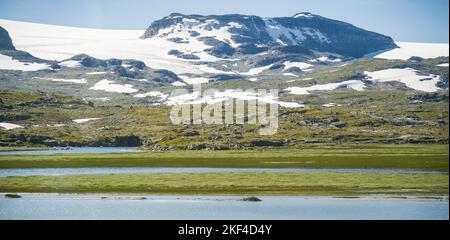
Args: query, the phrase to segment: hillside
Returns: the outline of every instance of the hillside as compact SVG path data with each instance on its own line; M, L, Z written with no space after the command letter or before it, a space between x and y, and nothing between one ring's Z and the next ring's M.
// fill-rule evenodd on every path
M85 146L143 146L155 150L179 149L198 150L207 149L300 148L306 144L363 144L448 143L448 44L394 43L389 37L357 28L352 25L303 12L292 17L271 19L240 15L206 16L174 14L154 23L145 31L87 29L0 20L0 26L7 30L2 36L2 42L12 42L17 50L11 48L0 50L0 146ZM173 125L168 116L172 106L190 103L192 93L176 96L170 95L175 88L191 91L193 83L203 83L203 89L217 89L213 95L198 99L204 106L233 97L242 100L255 99L250 89L279 89L279 96L271 99L255 98L279 106L279 131L273 136L259 136L259 125Z

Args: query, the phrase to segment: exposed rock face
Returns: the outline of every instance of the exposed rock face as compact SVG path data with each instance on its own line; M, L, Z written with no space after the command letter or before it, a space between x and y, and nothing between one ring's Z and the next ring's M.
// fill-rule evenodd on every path
M168 55L178 56L176 57L184 59L189 60L197 60L201 59L197 56L193 54L186 54L178 50L173 50L169 51Z
M85 54L79 54L81 55L76 55L68 60L79 61L82 66L87 67L94 67L92 68L99 67L107 67L109 63L116 66L118 62L116 61L102 60L94 58ZM120 64L118 64L118 65L122 65Z
M119 136L115 137L114 141L114 145L116 146L127 147L137 147L142 145L142 143L141 139L137 136L132 135L130 136Z
M85 54L81 54L72 57L72 58L63 61L61 62L70 61L75 61L79 62L82 67L91 68L101 68L110 70L113 73L120 77L138 79L143 79L156 82L161 83L169 84L181 80L176 74L168 70L162 69L161 70L149 68L144 62L136 60L124 59L125 60L117 59L108 59L104 60L95 58Z
M239 15L213 15L209 16L193 15L186 15L174 13L169 16L152 23L141 38L166 38L174 43L185 44L195 39L211 47L204 51L216 57L232 56L238 54L254 54L270 50L278 50L286 53L301 54L308 54L311 50L322 52L334 53L349 57L359 57L373 52L397 47L390 37L362 29L347 23L330 19L309 13L299 13L292 17L270 18L262 18L257 16Z
M0 26L0 50L15 50L15 48L13 45L12 40L9 34L5 29Z
M188 146L185 147L185 150L200 150L213 151L228 150L230 149L226 146L223 146L214 144L202 143L195 143L197 144L192 144Z

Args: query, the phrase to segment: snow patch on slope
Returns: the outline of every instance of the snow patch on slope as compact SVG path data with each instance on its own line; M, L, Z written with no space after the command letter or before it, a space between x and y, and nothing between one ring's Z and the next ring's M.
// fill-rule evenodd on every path
M350 80L346 81L337 83L331 83L327 84L317 85L306 87L291 87L284 90L288 91L292 94L297 95L307 95L311 94L312 91L329 91L334 90L340 88L349 88L358 91L363 91L365 87L365 85L362 81L358 80Z
M190 85L196 84L207 83L209 82L209 79L204 77L191 77L182 75L178 76L186 83Z
M303 71L307 69L309 69L313 67L313 65L307 63L301 62L295 62L287 61L283 63L285 65L285 69L288 69L293 67L297 67L301 69Z
M132 85L128 84L123 84L125 85L119 84L115 84L114 81L110 81L110 80L105 79L98 82L92 87L91 86L90 90L95 90L108 92L123 93L134 93L138 91L139 90L134 89Z
M84 74L88 75L104 75L108 73L109 72L89 72Z
M313 14L305 12L301 13L299 13L293 16L295 18L313 18L314 16Z
M173 82L172 85L175 86L182 87L180 86L185 86L186 84L185 83L180 81L175 81L177 82Z
M342 62L342 59L336 58L333 59L327 56L321 56L321 57L314 59L308 61L313 62L324 62L337 63Z
M278 97L269 95L265 96L260 96L256 93L251 91L231 90L226 90L224 91L216 91L213 93L206 95L200 97L199 92L195 92L187 94L169 97L166 102L167 105L172 105L195 104L212 104L224 102L228 100L237 99L243 101L256 101L263 102L267 104L276 104L283 107L289 108L293 108L304 107L304 105L294 102L289 102L279 101Z
M267 32L273 39L281 44L286 45L292 45L290 44L299 45L309 37L318 40L322 43L330 43L330 41L323 33L316 29L308 28L307 27L296 29L292 28L288 28L271 19L265 19L266 28Z
M56 82L74 83L79 84L86 84L87 82L87 80L83 78L84 79L63 79L49 78L33 77L33 79L44 80L46 80Z
M263 66L264 67L253 68L248 71L249 72L243 72L239 74L241 74L251 76L257 75L261 73L266 70L270 69L273 65L272 63L271 65Z
M211 47L206 45L195 37L191 37L190 32L194 31L200 34L198 37L212 37L218 40L228 43L235 48L240 46L232 38L233 35L230 31L230 29L235 28L242 28L243 26L236 22L232 22L227 25L220 28L215 28L213 25L218 23L214 20L210 20L203 23L195 19L183 18L183 22L176 25L164 29L160 29L155 37L167 39L174 38L179 38L184 39L188 41L191 46L193 44L200 48L193 51L203 51Z
M435 92L440 89L435 85L440 81L440 77L435 75L431 75L425 76L418 75L417 70L409 68L403 69L387 69L379 71L373 72L365 72L365 74L369 76L369 80L376 82L386 82L397 81L403 83L408 87L417 90L427 92Z
M140 98L152 97L156 97L160 98L161 101L166 99L170 96L159 91L151 91L153 92L149 92L142 94L138 94L133 97Z
M9 130L20 128L23 128L23 126L15 124L3 122L0 122L0 129Z
M60 62L59 65L70 68L75 68L82 67L82 63L81 65L80 61L68 60L62 62Z
M403 69L387 69L379 71L371 72L364 72L369 77L368 81L377 82L389 82L396 81L400 82L404 84L408 87L415 90L427 92L435 92L440 89L436 84L440 81L440 77L435 75L422 76L418 74L416 70L409 68ZM349 88L358 91L364 91L366 87L365 83L360 80L350 80L342 82L317 85L306 87L291 87L284 90L288 91L292 94L297 95L309 95L313 91L331 91L340 88Z
M12 57L0 54L0 69L7 70L31 71L37 71L47 69L51 69L50 65L46 64L36 63L27 63L21 62L12 58Z
M87 118L83 119L76 119L72 121L78 124L86 123L89 122L97 120L99 120L102 118Z
M106 102L111 100L110 98L104 97L86 97L88 98L83 98L84 101L97 101Z

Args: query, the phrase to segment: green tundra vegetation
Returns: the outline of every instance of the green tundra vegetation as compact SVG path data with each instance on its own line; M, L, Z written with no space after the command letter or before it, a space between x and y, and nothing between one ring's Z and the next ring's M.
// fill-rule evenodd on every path
M377 194L385 194L392 195L405 194L409 195L448 196L449 187L448 174L387 174L355 173L212 173L180 174L126 174L92 175L50 176L10 177L0 179L0 192L57 193L101 193L148 194L225 195L288 195L343 196Z
M448 62L448 56L418 62L394 60L371 59L357 60L349 63L345 66L329 66L319 67L314 71L305 73L296 80L290 81L273 79L254 82L244 80L212 82L204 85L204 89L213 88L222 89L275 88L280 89L280 100L305 104L304 108L279 108L279 128L277 134L269 136L259 136L259 125L173 125L169 120L170 106L154 106L156 99L150 98L139 99L129 95L88 90L101 76L87 76L82 74L97 70L81 68L74 69L65 68L55 73L38 72L45 77L70 78L87 78L88 83L84 85L46 81L38 81L26 72L19 74L7 71L0 76L0 122L11 122L25 127L7 131L0 130L0 146L30 146L35 147L52 146L139 146L151 150L241 150L280 148L299 149L306 145L315 144L448 144L449 118L449 100L448 89L432 93L412 91L398 82L390 82L371 84L365 91L359 92L349 89L339 89L332 91L318 91L308 95L292 95L284 91L288 87L336 82L352 79L363 79L365 71L372 71L390 68L401 68L410 67L418 70L422 74L435 74L441 76L440 86L448 88L448 68L438 67L437 63ZM175 86L154 87L151 91L160 91L168 94ZM72 121L83 118L101 118L81 125ZM95 101L94 97L109 97L111 101ZM328 103L336 103L334 107L323 107Z
M304 146L300 149L277 149L214 151L173 151L157 152L145 151L133 153L99 154L69 154L47 155L0 155L0 168L55 168L106 167L206 167L229 168L348 168L397 169L404 169L448 172L449 166L449 154L448 145L412 144L408 145L310 145Z
M154 150L201 150L254 149L260 147L278 147L299 148L306 144L322 143L331 144L390 144L423 143L448 144L448 93L429 94L404 92L387 93L377 92L349 92L344 90L329 96L322 94L320 103L308 103L307 107L291 109L281 108L279 112L279 129L276 135L268 136L259 136L259 125L173 125L169 118L170 107L162 107L109 105L93 105L74 98L50 94L7 91L1 91L0 94L4 107L0 109L0 121L11 122L24 126L23 128L0 132L0 146L51 146L55 145L86 146L127 146L127 142L132 146L142 146ZM102 118L99 120L78 125L72 121L81 118ZM325 102L335 102L342 105L331 108L321 107ZM420 103L411 104L412 99L426 99ZM302 101L308 101L309 96Z

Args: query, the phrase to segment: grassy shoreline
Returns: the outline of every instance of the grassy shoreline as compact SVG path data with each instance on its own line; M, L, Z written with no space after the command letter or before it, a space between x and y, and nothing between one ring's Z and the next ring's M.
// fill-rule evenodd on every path
M0 192L6 192L17 193L21 192L38 193L78 193L82 194L97 193L152 194L199 195L257 195L261 196L272 195L297 196L351 196L381 194L397 194L440 196L448 196L449 188L449 181L448 174L383 174L361 173L220 173L178 174L121 174L97 175L47 176L9 177L0 178Z
M184 151L150 152L121 153L111 154L68 154L46 155L0 155L0 168L74 168L97 167L203 167L226 168L361 168L384 169L405 169L449 172L449 154L448 145L380 145L364 146L346 145L344 146L309 146L302 149L243 150L239 151Z
M0 147L0 152L15 152L34 151L45 150L52 149L49 147Z

